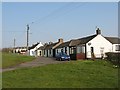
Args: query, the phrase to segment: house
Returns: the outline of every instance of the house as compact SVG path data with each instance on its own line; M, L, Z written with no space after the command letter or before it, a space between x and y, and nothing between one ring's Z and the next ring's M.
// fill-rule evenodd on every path
M39 47L36 51L37 55L38 56L43 56L44 51L43 53L44 46Z
M27 50L26 47L17 47L14 49L16 54L17 53L25 54Z
M112 52L116 53L120 52L120 38L116 37L105 37L112 45Z
M56 47L57 47L61 44L63 43L63 39L61 38L57 40L59 41L54 43L50 42L48 42L50 43L46 45L43 52L44 52L44 56L47 57L55 57L56 55Z
M96 30L96 34L81 38L77 39L74 39L67 42L63 43L56 48L56 52L60 52L61 48L62 50L63 48L64 52L67 52L68 56L69 54L72 60L82 59L97 58L102 58L106 57L105 53L108 52L116 52L120 51L120 45L118 41L120 41L120 39L118 38L109 37L105 37L101 34L101 30L99 28Z
M41 47L42 46L43 46L41 42L39 43L37 43L33 45L30 47L29 48L29 55L32 56L37 56L38 54L37 53L37 49Z
M69 47L70 41L66 41L68 42L65 42L61 44L57 47L56 47L55 51L56 49L56 54L63 51L64 52L69 55Z

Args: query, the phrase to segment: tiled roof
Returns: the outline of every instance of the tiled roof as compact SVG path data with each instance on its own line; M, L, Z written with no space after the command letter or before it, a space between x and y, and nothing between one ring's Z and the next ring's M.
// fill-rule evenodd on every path
M120 38L116 37L105 37L107 40L113 44L120 44Z

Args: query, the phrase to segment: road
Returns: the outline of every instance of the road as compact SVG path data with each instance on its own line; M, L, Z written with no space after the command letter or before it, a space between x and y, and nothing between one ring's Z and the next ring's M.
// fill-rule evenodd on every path
M27 67L34 67L41 66L49 64L51 64L64 63L68 61L58 61L53 58L39 57L38 56L35 60L28 62L22 63L16 66L11 67L3 69L0 69L0 72L10 71L13 70Z

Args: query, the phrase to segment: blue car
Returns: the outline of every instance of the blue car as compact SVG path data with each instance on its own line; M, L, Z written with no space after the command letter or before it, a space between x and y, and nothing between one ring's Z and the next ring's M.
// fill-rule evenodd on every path
M58 53L56 56L56 60L63 61L68 60L69 61L70 60L70 56L63 52L64 53Z

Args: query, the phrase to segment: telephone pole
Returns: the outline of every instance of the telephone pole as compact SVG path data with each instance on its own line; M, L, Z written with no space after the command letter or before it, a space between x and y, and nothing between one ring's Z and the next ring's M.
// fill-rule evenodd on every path
M28 55L28 51L29 43L29 25L27 23L27 53Z
M15 49L16 39L14 37L14 46L13 53L15 53Z

